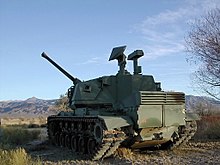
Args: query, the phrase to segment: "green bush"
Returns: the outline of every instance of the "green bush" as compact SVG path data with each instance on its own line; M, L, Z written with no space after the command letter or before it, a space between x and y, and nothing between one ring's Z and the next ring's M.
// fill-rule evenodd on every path
M0 148L0 160L1 164L6 165L40 165L42 164L39 158L34 160L35 159L33 159L28 155L24 149L20 148L12 150L6 151L8 150L1 150Z
M17 145L21 145L31 141L37 139L40 133L40 130L30 130L18 127L3 127L1 131L1 138L0 136L1 143L8 144Z

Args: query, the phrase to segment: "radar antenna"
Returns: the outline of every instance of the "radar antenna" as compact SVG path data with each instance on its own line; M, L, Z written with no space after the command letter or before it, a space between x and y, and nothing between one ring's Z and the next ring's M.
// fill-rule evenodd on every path
M125 74L126 58L125 54L124 53L124 52L126 48L126 46L119 46L121 47L117 47L113 48L112 52L110 56L109 61L116 59L118 60L119 72L119 73L124 74Z

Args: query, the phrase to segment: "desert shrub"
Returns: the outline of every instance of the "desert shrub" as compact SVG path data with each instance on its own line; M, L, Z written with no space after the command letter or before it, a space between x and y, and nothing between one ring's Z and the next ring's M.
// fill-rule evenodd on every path
M28 128L39 128L41 126L38 124L30 124L29 123Z
M43 128L47 127L47 124L41 124L40 127Z
M40 130L29 130L18 127L2 127L1 130L2 134L0 138L1 138L1 143L8 144L17 145L21 145L33 140L37 139L40 133Z
M12 150L1 150L0 148L0 160L1 164L8 165L30 165L28 164L33 165L40 165L42 164L39 158L37 159L33 159L28 155L24 149L20 148Z
M5 127L9 128L8 127L21 128L28 128L28 126L29 125L25 124L16 125L18 124L13 124L11 125L3 126L3 129Z
M203 120L205 121L206 125L205 124L206 128L204 131L204 136L205 134L208 139L220 139L220 116L209 116L205 117L204 115Z
M220 123L215 123L217 124L213 124L209 127L211 128L207 130L206 131L205 133L208 139L220 139Z
M200 139L198 140L206 139L204 140L209 139L220 139L220 116L203 116L202 115L201 120L197 121L198 129L197 128L197 133L195 135L195 139Z

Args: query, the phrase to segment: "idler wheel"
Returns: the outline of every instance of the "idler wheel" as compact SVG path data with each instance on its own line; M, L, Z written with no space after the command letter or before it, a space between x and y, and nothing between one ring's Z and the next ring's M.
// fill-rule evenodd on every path
M84 154L85 152L85 139L82 137L80 137L78 141L78 150L79 152Z
M99 143L101 143L103 136L103 129L99 123L96 123L94 126L94 132L93 132L95 140Z
M89 138L87 142L87 151L89 155L93 155L95 152L96 148L96 144L95 139L91 138Z

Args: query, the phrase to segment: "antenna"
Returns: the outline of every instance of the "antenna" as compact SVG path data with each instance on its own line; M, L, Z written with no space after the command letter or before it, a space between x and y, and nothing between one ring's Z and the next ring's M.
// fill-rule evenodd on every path
M138 58L142 57L144 54L143 50L136 50L128 56L128 60L133 60L134 74L138 74L142 72L141 66L138 66Z
M126 58L125 54L124 53L124 52L126 48L126 46L119 46L121 47L117 47L113 48L112 52L110 56L109 61L116 59L118 60L119 72L120 73L125 74Z

